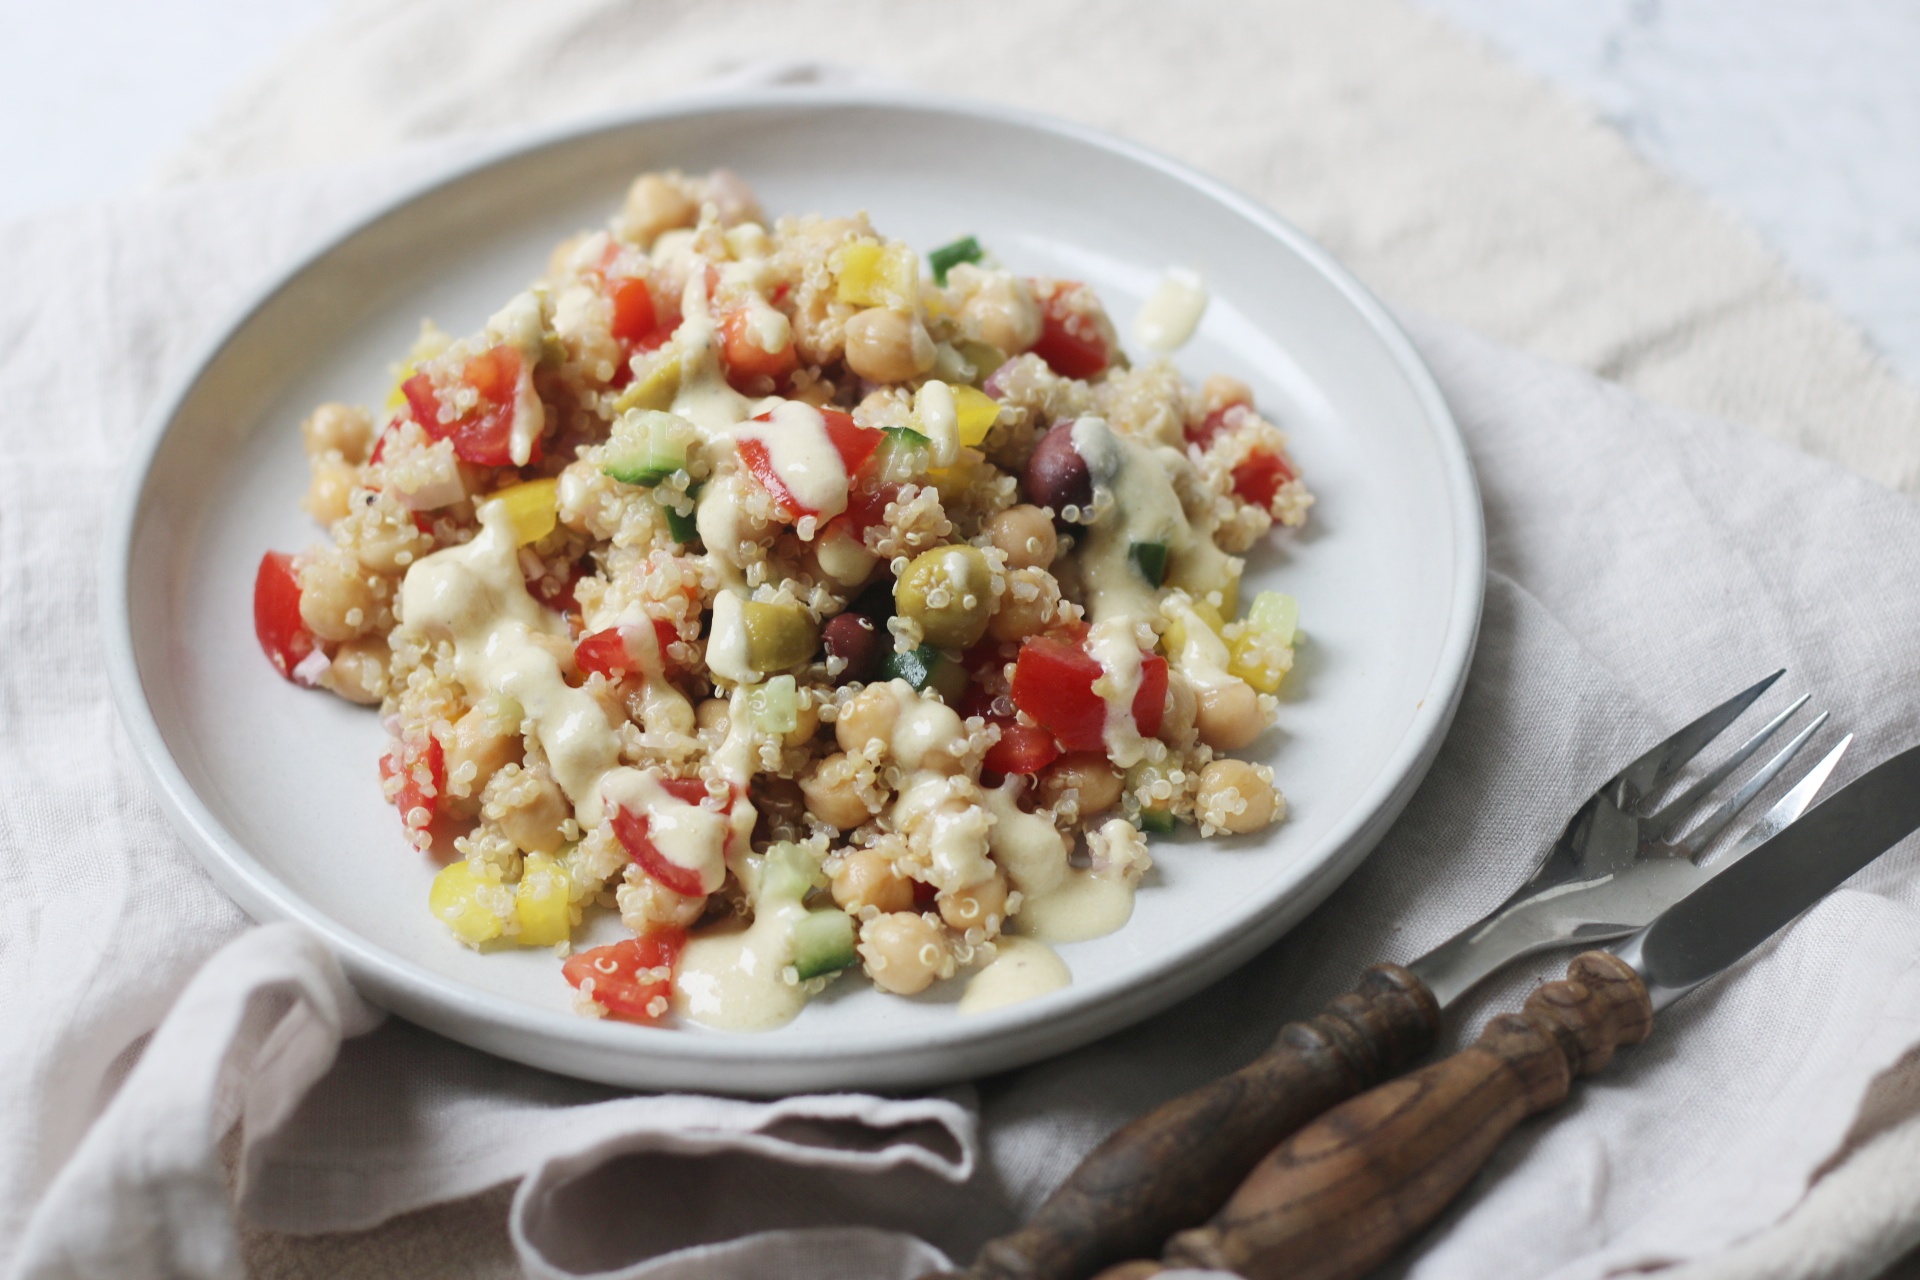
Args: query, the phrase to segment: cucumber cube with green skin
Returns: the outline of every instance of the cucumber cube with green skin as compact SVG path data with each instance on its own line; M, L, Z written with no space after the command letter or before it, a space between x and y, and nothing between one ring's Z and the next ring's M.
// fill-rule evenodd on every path
M1171 811L1162 809L1145 809L1140 814L1139 825L1142 830L1159 835L1173 834L1176 828L1176 819Z
M1129 546L1129 556L1149 583L1157 589L1164 583L1169 552L1167 544L1158 542L1135 542Z
M855 922L844 912L835 908L813 910L793 924L792 933L794 963L798 976L802 981L852 967L857 961Z
M927 436L911 428L903 427L889 427L883 429L885 435L893 442L901 447L928 448L931 443Z
M818 863L799 845L789 841L782 841L771 846L762 859L755 895L757 903L779 900L799 902L811 891L825 886L826 878Z
M622 483L653 488L686 465L686 441L693 428L685 421L671 414L655 410L634 410L623 416L616 426L610 445L610 457L601 465L603 473Z
M883 672L885 679L904 679L919 693L930 689L949 699L956 698L966 688L966 669L932 645L922 645L906 653L890 652L884 661Z
M955 266L965 263L978 263L984 256L984 250L975 237L970 235L932 250L928 255L929 264L936 283L943 286L947 283L947 273Z
M674 540L684 546L690 546L699 540L695 513L690 512L683 515L672 507L663 505L663 509L668 525L670 533ZM698 483L686 490L689 497L697 500L701 491L704 487L704 483Z

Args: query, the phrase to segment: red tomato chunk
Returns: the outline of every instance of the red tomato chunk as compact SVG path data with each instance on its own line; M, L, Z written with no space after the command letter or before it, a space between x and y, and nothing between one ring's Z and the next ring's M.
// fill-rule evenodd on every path
M474 465L514 466L510 448L522 369L521 355L517 349L504 343L466 361L460 379L479 394L479 403L457 420L441 422L439 397L428 374L418 373L401 385L415 420L431 439L452 439L457 458ZM534 439L529 464L541 461L541 441Z
M1248 503L1263 507L1269 506L1280 487L1296 478L1295 472L1280 455L1265 449L1255 449L1232 471L1234 492Z
M663 1018L670 1008L672 973L687 942L687 931L673 927L657 927L635 938L573 954L563 963L563 975L568 982L608 1010L609 1017L651 1024Z
M632 861L664 887L682 896L698 898L706 895L698 869L680 866L662 854L650 839L648 814L637 813L615 805L612 811L612 823L615 834ZM696 784L701 786L700 796L705 796L704 784Z
M398 774L401 782L394 798L403 825L418 846L424 840L426 831L438 812L438 801L445 791L446 777L443 747L432 734L425 732L403 738L398 750L398 760L393 752L380 759L380 772L383 780Z
M778 383L798 369L798 357L791 339L778 352L769 352L758 345L750 329L748 312L738 309L726 315L721 322L722 354L728 382L744 394L753 394L755 381L763 377Z
M1042 315L1042 333L1031 350L1061 376L1081 380L1092 378L1104 370L1111 359L1106 342L1095 322L1079 308L1086 286L1073 281L1057 285L1052 292L1040 300Z
M1103 672L1099 662L1080 648L1050 637L1028 639L1019 653L1010 694L1019 709L1050 731L1066 750L1104 751L1107 704L1092 688ZM1160 730L1168 681L1167 662L1162 656L1142 653L1141 682L1130 708L1138 730L1145 736L1152 737Z
M1062 754L1051 733L1039 726L1024 724L1010 717L996 717L992 720L1001 727L1001 738L985 753L982 768L1001 774L1033 774L1046 767Z
M575 647L575 663L583 672L601 674L612 680L629 673L644 673L644 664L634 653L622 628L615 627L596 632L582 638ZM667 646L679 638L672 624L656 619L651 622L661 656L663 672L670 665L666 658Z
M267 552L257 571L254 593L254 619L258 641L275 668L284 678L294 680L293 670L314 651L316 642L300 615L300 590L293 566L293 557L287 553Z
M643 346L656 335L658 325L656 312L650 292L644 279L622 279L611 283L609 291L613 309L611 336L622 343Z

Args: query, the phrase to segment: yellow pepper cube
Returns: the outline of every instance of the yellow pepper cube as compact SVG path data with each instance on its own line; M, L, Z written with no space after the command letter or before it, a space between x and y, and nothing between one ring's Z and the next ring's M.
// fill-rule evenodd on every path
M1298 611L1297 601L1281 593L1268 591L1257 595L1232 649L1230 671L1260 692L1275 693L1294 662L1293 643L1296 635Z
M834 252L829 264L837 280L837 296L839 301L859 306L883 306L911 310L918 296L918 259L911 249L900 243L881 244L876 240L864 239L846 244Z
M501 887L496 880L476 872L472 865L463 860L449 865L437 874L430 889L429 904L432 914L443 921L462 942L475 947L498 937L503 930L501 917L486 900L499 894Z
M976 447L982 444L991 428L997 420L999 409L998 402L977 389L966 386L956 386L952 391L958 426L960 444L969 447Z
M526 545L540 540L555 528L557 520L557 478L551 477L511 486L492 495L504 504L517 544Z
M522 876L515 892L515 913L519 926L516 942L522 947L547 947L570 939L572 924L570 906L571 890L570 879L563 865L555 859L543 855L530 853L524 858Z

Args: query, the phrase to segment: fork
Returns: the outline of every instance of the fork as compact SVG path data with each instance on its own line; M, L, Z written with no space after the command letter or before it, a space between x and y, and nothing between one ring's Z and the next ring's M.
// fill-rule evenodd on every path
M1273 1047L1247 1066L1174 1099L1118 1130L1084 1159L1025 1226L983 1246L966 1280L1082 1280L1114 1262L1155 1256L1169 1235L1208 1220L1267 1151L1325 1110L1392 1077L1428 1051L1437 1039L1441 1012L1487 976L1516 958L1562 945L1588 945L1627 936L1788 824L1806 809L1852 740L1850 734L1802 777L1710 868L1704 856L1727 826L1778 775L1829 718L1822 712L1683 836L1685 821L1809 701L1801 696L1669 803L1653 807L1692 761L1785 674L1783 669L1734 695L1647 751L1599 787L1574 813L1530 879L1495 910L1407 966L1382 963L1313 1019L1284 1025Z

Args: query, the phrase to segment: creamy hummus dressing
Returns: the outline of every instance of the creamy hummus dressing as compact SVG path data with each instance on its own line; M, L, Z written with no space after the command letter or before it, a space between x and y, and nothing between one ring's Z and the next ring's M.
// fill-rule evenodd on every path
M543 326L540 296L531 290L518 295L487 321L487 330L502 342L515 347L520 356L520 370L516 385L514 411L509 437L509 454L515 466L525 466L530 460L534 444L545 430L544 406L533 386L532 373L542 354Z
M995 858L1006 871L1011 885L1023 895L1023 904L1010 926L1022 936L1046 942L1075 942L1100 937L1121 927L1130 918L1135 886L1118 870L1100 872L1070 866L1068 842L1048 818L1018 809L1019 782L1011 781L984 794L995 820L990 845Z
M1158 593L1129 553L1135 544L1158 543L1168 548L1170 561L1191 546L1195 536L1174 487L1174 475L1189 465L1175 449L1151 446L1114 434L1103 419L1085 416L1074 423L1071 435L1074 448L1087 463L1095 489L1095 509L1102 513L1098 521L1084 530L1074 556L1087 591L1092 619L1153 617L1158 612Z
M603 814L598 788L602 776L619 763L619 742L598 703L590 694L566 685L555 656L532 638L537 635L566 639L565 620L538 604L526 591L511 522L498 499L484 502L477 512L483 529L471 542L432 553L410 567L402 584L401 605L405 622L418 629L450 635L454 644L456 673L471 697L494 694L513 698L525 711L554 778L573 805L583 827L597 824Z
M794 962L792 929L808 912L799 902L757 902L754 923L744 927L732 922L716 926L691 939L683 951L673 981L673 1005L678 1012L705 1025L728 1031L759 1031L781 1026L799 1014L808 998L804 987L786 980L784 971Z
M931 461L935 467L950 467L957 461L961 447L957 411L952 390L944 382L933 380L924 384L914 396L913 417L917 428L930 442Z
M1135 337L1144 345L1159 352L1170 353L1191 340L1209 302L1208 291L1199 276L1187 268L1173 267L1165 273L1137 315L1134 328Z
M773 469L797 506L823 523L847 509L849 480L843 461L826 429L826 420L818 409L799 401L779 400L766 414L771 421L746 420L730 428L734 440L758 440L766 449Z
M600 790L603 802L635 814L645 814L648 820L647 839L662 856L675 865L699 873L702 891L709 894L721 888L726 872L725 852L733 829L727 817L703 805L690 804L666 791L656 773L625 767L609 772L602 780Z
M1133 705L1143 678L1142 655L1132 617L1110 617L1093 623L1087 639L1087 651L1103 667L1103 675L1092 686L1105 703L1106 713L1102 739L1111 760L1124 769L1140 762L1149 752L1148 740L1140 733L1133 715Z
M1071 984L1071 973L1057 954L1046 944L1022 937L1004 936L995 942L996 956L990 964L970 979L958 1004L958 1011L963 1014L975 1014L1032 999Z

